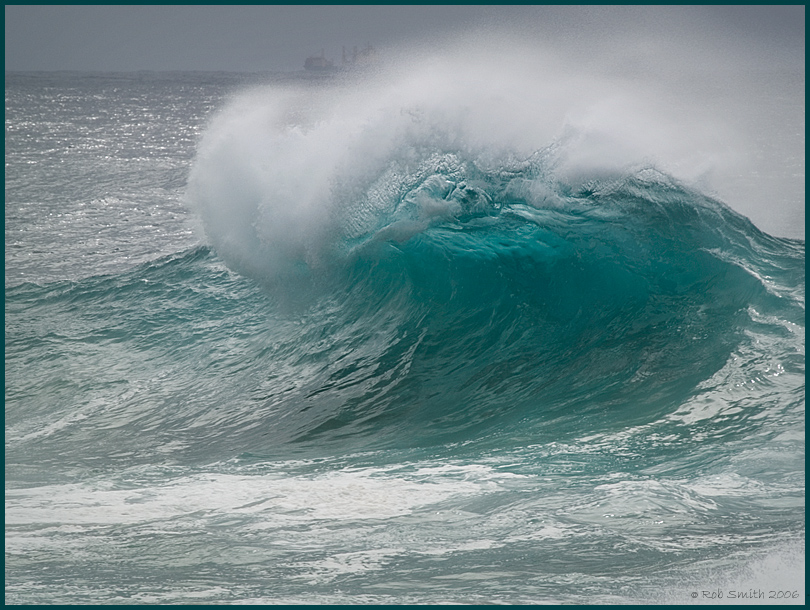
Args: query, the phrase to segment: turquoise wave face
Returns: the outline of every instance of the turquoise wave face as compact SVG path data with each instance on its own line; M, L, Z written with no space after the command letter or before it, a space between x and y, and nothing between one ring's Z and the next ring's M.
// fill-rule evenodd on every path
M94 399L118 408L100 408L87 415L98 425L110 427L109 444L128 459L148 460L154 447L175 443L184 462L241 455L268 456L388 448L413 448L472 442L497 445L545 442L662 422L718 385L733 393L731 380L741 375L740 354L760 332L773 344L781 373L803 371L800 330L804 321L804 243L771 238L723 205L650 170L619 179L594 181L578 188L546 182L540 204L535 167L478 175L464 182L456 175L430 173L401 191L361 232L330 241L330 259L309 265L304 261L268 278L253 265L255 283L231 272L206 248L138 268L130 274L41 287L26 285L8 291L11 312L32 307L31 318L43 320L53 308L52 331L17 329L7 349L59 359L52 346L73 349L59 329L59 316L73 315L74 340L91 344L80 374L100 370L90 359L106 363L101 386L111 395ZM63 378L37 396L45 406L82 380ZM134 358L145 376L138 391L123 379ZM83 431L67 424L64 431L43 437L42 443L59 442L63 432L79 442Z
M802 323L802 309L786 302L763 280L785 265L795 269L797 253L767 237L730 210L651 171L622 180L590 184L585 190L567 193L557 185L557 206L543 209L511 188L515 181L478 180L478 186L462 188L435 174L402 198L391 221L354 249L333 293L306 315L308 330L302 332L300 358L322 371L318 387L295 404L308 426L296 440L320 444L364 437L373 446L463 442L493 434L530 442L589 431L598 432L655 421L700 393L700 386L725 366L752 326L752 315L778 315ZM454 211L420 223L417 232L403 237L397 227L420 219L397 214L427 186L432 189L441 179L445 185L439 192Z

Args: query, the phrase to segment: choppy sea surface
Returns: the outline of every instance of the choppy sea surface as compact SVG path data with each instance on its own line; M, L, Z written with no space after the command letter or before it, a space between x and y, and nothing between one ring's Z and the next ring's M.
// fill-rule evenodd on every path
M358 97L355 85L303 75L6 73L5 336L5 603L10 604L143 603L804 603L805 241L768 235L726 204L651 163L586 176L571 171L571 150L583 138L570 130L521 154L488 136L492 107L452 106L453 97L402 96L388 81Z

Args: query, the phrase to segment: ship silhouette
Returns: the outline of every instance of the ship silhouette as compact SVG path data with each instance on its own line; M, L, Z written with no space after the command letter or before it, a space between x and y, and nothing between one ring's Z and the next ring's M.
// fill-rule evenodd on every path
M309 71L318 72L330 72L342 69L349 69L369 65L375 61L377 54L376 49L368 43L365 48L359 49L355 45L351 52L347 52L345 45L342 49L342 60L340 66L336 65L333 61L325 57L325 51L322 49L318 55L314 55L307 57L304 63L304 68Z

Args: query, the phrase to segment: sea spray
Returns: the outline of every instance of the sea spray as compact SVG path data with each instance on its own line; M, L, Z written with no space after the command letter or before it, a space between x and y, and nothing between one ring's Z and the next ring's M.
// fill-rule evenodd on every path
M465 165L484 171L508 171L543 153L545 164L535 164L534 188L541 190L550 179L576 185L629 173L647 165L674 172L687 181L706 177L714 164L735 147L731 133L721 133L724 123L717 119L708 130L705 117L692 116L688 122L672 122L641 85L617 84L592 74L571 72L568 65L550 53L539 55L517 44L502 52L464 46L389 69L310 86L260 87L238 97L215 117L202 139L189 182L188 203L201 214L211 243L229 263L255 277L285 276L321 267L335 256L334 244L376 230L390 221L400 200L422 180L438 172L456 183L465 180ZM706 152L710 142L723 141L723 152Z

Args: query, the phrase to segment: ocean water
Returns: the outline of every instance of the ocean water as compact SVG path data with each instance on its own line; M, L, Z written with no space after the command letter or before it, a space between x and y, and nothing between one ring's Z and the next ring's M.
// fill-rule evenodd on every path
M5 343L6 603L804 603L805 241L765 233L705 184L679 148L669 158L658 140L612 128L593 130L594 120L560 122L568 99L558 91L543 103L515 79L488 90L470 74L464 85L426 70L359 81L349 78L211 73L6 74ZM635 155L648 142L662 156Z

